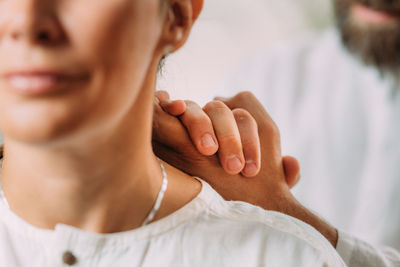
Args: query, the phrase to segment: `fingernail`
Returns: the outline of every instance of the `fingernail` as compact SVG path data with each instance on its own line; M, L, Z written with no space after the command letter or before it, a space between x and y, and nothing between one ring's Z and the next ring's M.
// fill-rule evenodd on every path
M247 161L246 160L246 164L245 167L243 171L246 175L247 174L251 175L256 173L257 171L257 166L255 162L251 160Z
M227 162L227 166L229 170L235 172L235 171L239 171L240 170L242 166L242 162L240 160L237 156L233 156L229 158Z
M210 134L205 134L201 139L201 146L205 148L207 148L214 147L216 144L213 138Z

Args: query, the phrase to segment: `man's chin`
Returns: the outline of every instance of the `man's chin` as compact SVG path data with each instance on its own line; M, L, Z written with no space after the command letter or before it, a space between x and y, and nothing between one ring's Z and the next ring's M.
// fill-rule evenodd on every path
M373 26L367 27L356 22L354 23L350 23L341 28L341 36L344 44L352 54L356 55L364 64L375 67L384 72L397 72L400 66L400 28L398 24L394 24L382 26Z
M336 6L337 23L340 31L343 43L350 52L358 57L365 65L372 66L384 73L399 73L400 65L400 20L396 17L380 12L354 8L355 5L341 6Z

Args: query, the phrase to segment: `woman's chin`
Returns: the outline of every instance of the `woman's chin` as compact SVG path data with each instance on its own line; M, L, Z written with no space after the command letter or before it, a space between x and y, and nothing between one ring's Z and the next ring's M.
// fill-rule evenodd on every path
M66 130L70 127L66 127L63 125L39 125L20 125L10 125L6 130L5 128L4 134L7 140L10 139L20 143L36 145L41 144L41 145L57 143L68 136L70 131Z
M68 112L63 112L59 110L31 110L27 108L23 109L16 109L9 112L6 121L1 121L2 130L7 139L12 139L19 142L37 144L54 143L66 137L74 131L82 119L82 116L78 114L72 114Z

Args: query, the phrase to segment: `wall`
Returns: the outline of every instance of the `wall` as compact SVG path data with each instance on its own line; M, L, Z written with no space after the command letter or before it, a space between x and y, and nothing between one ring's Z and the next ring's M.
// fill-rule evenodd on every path
M308 33L321 30L329 26L332 22L330 0L205 0L205 6L202 14L186 46L180 51L168 58L157 88L169 91L172 96L185 99L193 99L203 104L211 98L213 90L217 86L222 76L242 59L274 42L295 39Z

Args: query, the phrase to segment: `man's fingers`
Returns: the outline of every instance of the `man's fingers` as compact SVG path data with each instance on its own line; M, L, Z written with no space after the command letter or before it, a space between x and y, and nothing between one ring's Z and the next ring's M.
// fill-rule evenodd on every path
M207 156L212 155L216 153L218 149L218 142L214 132L212 123L210 119L200 106L194 102L190 101L185 101L186 107L186 112L180 116L181 121L188 131L190 136L198 151L202 154Z
M243 92L238 94L232 98L227 98L217 97L214 99L224 102L230 109L242 108L248 111L253 117L256 120L259 127L269 123L275 124L272 119L263 106L254 95L250 92Z
M238 93L235 97L229 99L218 97L214 99L222 101L230 108L233 109L241 108L247 110L256 121L258 126L259 134L261 140L261 144L264 149L268 151L280 151L280 135L279 130L275 123L267 112L263 106L253 94L249 92Z
M245 159L245 166L241 174L247 177L251 177L255 176L259 173L260 169L261 162L260 141L258 133L257 123L250 113L243 109L235 109L232 111L234 116L240 133L241 141L243 147L243 151Z
M221 164L227 173L232 174L238 174L243 170L244 166L244 158L241 141L239 130L236 124L236 121L232 112L223 102L219 101L212 101L206 105L203 109L207 114L211 120L218 140L219 145L219 149L218 154Z

